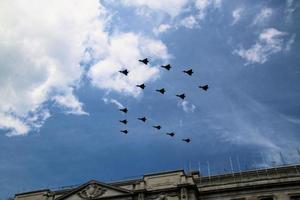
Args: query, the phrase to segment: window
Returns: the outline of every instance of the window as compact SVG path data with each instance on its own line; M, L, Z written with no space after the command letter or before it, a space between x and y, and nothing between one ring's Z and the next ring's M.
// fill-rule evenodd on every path
M273 200L273 197L269 196L267 197L260 197L259 200Z
M294 195L290 197L290 200L300 200L300 195Z

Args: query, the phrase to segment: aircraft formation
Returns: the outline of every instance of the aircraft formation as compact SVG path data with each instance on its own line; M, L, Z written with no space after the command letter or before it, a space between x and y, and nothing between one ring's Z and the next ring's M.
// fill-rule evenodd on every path
M185 74L189 76L192 76L194 72L193 69L189 69L181 71ZM166 89L165 88L161 88L159 89L154 90L162 95L164 95L166 91ZM171 64L166 64L168 65L163 65L159 67L166 69L164 70L170 71L172 67L171 68ZM128 76L129 72L130 73L128 69L123 69L125 70L121 70L118 72L124 75L124 76ZM206 91L210 88L209 87L208 85L201 85L197 88L204 90L202 91ZM176 94L176 96L182 100L184 100L186 97L187 96L183 93L179 94ZM140 62L146 65L148 65L149 61L148 58L144 58L146 59L137 60ZM145 124L147 120L146 116L136 118ZM146 88L146 85L144 83L136 85L136 86L143 90ZM151 126L155 129L159 130L162 128L161 125L158 124ZM182 138L184 139L180 139L184 142L189 143L192 141L191 138ZM176 135L175 132L167 132L165 134L171 137L173 137ZM129 110L125 107L118 110L126 114L128 111ZM119 120L119 122L125 125L127 125L128 122L127 119L122 119L124 120ZM124 129L120 131L120 132L126 135L127 134L130 132L126 129Z

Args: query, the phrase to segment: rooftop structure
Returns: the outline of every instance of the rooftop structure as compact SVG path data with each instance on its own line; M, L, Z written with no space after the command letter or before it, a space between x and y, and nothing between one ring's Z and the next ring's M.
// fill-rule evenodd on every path
M201 176L198 170L186 173L184 170L178 170L147 174L142 177L137 179L121 181L109 183L105 183L93 180L73 188L54 190L46 189L21 193L16 194L14 200L93 200L100 199L123 200L204 200L209 199L232 200L295 200L300 199L300 165L292 165L275 168L271 168L258 170L245 171L237 173L230 173L212 176Z

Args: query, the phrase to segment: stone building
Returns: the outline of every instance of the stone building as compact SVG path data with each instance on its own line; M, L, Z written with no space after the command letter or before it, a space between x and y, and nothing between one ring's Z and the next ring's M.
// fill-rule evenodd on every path
M248 171L211 176L201 176L198 171L194 171L186 173L182 170L171 171L149 174L145 175L139 179L122 181L110 183L104 183L93 180L74 188L51 191L53 190L46 189L16 194L14 198L16 200L93 200L97 199L102 200L204 200L208 199L233 200L300 200L300 165L291 165L282 167Z

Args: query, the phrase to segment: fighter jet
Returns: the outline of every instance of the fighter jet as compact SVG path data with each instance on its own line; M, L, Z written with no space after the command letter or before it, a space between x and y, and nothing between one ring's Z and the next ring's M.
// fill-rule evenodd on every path
M148 60L146 57L145 59L141 60L138 61L141 62L145 64L146 65L147 65L149 61Z
M194 73L192 69L188 69L190 70L184 70L182 71L190 76L192 76L193 72Z
M142 89L144 89L146 87L145 84L141 84L139 85L135 85L138 87Z
M124 109L118 109L121 111L125 113L129 112L128 111L128 109L126 108L122 108Z
M159 125L155 126L152 127L155 128L159 130L161 129L161 126Z
M160 66L163 68L164 68L169 71L171 69L171 65L169 64L165 65Z
M125 119L123 120L119 120L120 123L127 124L129 122Z
M125 134L129 133L128 132L128 130L124 129L126 130L124 130L119 131Z
M164 94L166 92L164 88L162 88L158 90L158 89L155 91L162 93L160 94Z
M118 71L121 73L125 75L126 76L127 76L129 72L126 68L125 70Z
M172 137L176 136L175 135L175 133L173 132L169 132L171 133L165 133L168 135Z
M144 122L146 122L147 118L146 120L146 117L142 117L137 119L140 120Z
M181 140L187 143L190 143L191 141L192 140L188 138L187 139L183 139Z
M182 99L183 100L184 100L186 96L185 95L184 93L179 95L177 94L176 96Z
M210 88L209 87L208 85L203 85L205 86L199 86L199 88L204 89L202 90L206 91Z

